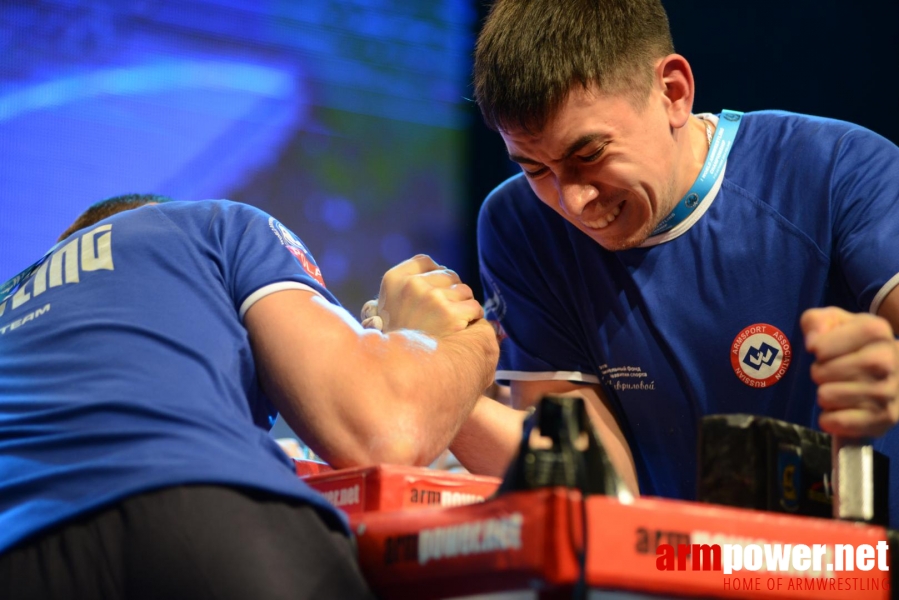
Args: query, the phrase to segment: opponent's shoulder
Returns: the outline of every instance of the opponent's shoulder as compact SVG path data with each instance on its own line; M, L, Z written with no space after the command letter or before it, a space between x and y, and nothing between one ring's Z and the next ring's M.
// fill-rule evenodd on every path
M266 218L270 216L260 209L243 203L225 199L210 199L208 200L184 201L173 201L154 205L154 208L164 215L174 220L183 221L203 221L207 222L222 219L239 219Z
M277 229L283 228L276 220L263 210L247 204L224 199L215 200L175 201L155 205L147 208L155 209L155 213L174 228L193 239L223 240L236 239L270 230L278 234Z

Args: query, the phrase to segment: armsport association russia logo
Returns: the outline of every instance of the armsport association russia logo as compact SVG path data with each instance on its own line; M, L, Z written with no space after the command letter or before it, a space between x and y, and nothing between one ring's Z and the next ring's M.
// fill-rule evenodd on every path
M757 388L766 388L778 382L784 375L790 366L792 355L792 348L789 340L781 330L769 324L757 323L744 328L735 338L731 347L731 363L735 374L746 385Z
M298 261L306 273L318 282L322 286L326 288L321 272L308 249L302 243L289 229L272 217L269 217L269 226L281 243Z

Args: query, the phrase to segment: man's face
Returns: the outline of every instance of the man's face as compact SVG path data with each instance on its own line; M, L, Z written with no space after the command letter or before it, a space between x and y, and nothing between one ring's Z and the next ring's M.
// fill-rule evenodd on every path
M638 110L624 96L599 94L594 86L587 91L576 85L558 112L539 133L534 135L521 131L500 131L511 159L520 164L532 189L539 199L605 248L619 250L636 247L645 241L659 222L672 210L679 197L678 148L664 103L655 101L652 93L645 108Z

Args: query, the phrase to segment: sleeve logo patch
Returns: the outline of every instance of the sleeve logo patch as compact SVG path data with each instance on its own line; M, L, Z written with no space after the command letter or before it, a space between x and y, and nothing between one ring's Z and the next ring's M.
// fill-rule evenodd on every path
M783 332L770 324L758 323L743 329L733 341L731 349L731 362L735 375L746 385L757 388L766 388L780 381L790 366L792 355L791 344Z
M280 242L296 259L306 273L324 287L325 285L322 275L311 254L301 241L287 228L282 224L272 217L269 217L269 226Z
M485 317L494 330L499 343L509 337L503 327L502 322L506 312L506 305L504 300L498 287L492 278L487 274L486 269L481 268L482 278L489 288L489 296L486 300L483 306Z
M499 320L488 319L487 322L491 325L494 330L498 343L500 343L508 337L508 336Z
M489 289L484 292L489 293L489 297L487 297L483 307L487 319L499 323L505 317L506 309L506 305L498 286L495 282L488 274L482 265L481 273L483 281Z

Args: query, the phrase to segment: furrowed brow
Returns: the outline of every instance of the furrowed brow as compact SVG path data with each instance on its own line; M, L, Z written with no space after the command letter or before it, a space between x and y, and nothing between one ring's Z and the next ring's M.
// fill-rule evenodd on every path
M582 136L569 145L562 158L550 162L557 163L562 162L568 159L574 154L589 144L596 141L605 141L609 137L603 134L595 133ZM542 163L526 156L514 154L509 154L509 159L520 164L541 165Z
M509 159L514 162L521 164L538 165L542 164L540 162L525 156L513 154L509 154Z
M604 141L609 138L606 135L597 133L583 135L579 138L568 147L563 157L558 162L564 161L572 156L572 155L591 143L600 140Z

